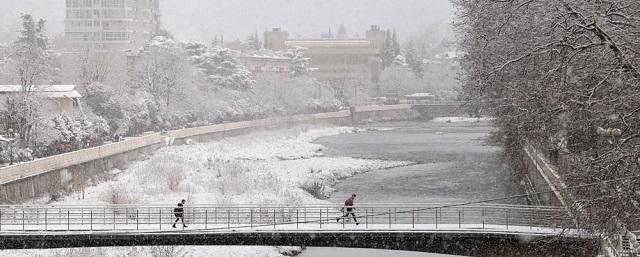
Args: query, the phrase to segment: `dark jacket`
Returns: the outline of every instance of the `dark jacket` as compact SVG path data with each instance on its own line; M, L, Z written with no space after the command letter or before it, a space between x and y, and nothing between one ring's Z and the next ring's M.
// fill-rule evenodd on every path
M184 213L183 205L182 203L178 203L178 207L176 208L174 208L174 215L177 217L183 217Z

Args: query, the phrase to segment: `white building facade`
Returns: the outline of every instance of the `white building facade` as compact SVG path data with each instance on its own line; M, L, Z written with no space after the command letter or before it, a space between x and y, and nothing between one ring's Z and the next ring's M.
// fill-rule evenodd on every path
M65 38L71 48L86 48L112 50L136 49L143 46L145 42L158 32L160 23L159 0L66 0Z

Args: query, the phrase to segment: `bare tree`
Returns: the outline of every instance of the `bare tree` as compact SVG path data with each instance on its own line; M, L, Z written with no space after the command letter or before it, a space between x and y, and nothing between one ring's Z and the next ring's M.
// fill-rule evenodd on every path
M453 0L459 8L457 29L462 33L462 46L466 54L463 60L463 88L461 96L472 110L484 109L497 117L496 123L501 129L500 137L512 159L519 159L523 140L534 142L559 166L568 185L597 184L572 191L572 207L583 226L605 232L616 232L623 226L640 229L640 184L637 179L620 179L640 174L640 93L639 72L640 2L631 0L584 1L576 0Z
M85 85L89 85L95 83L103 83L107 81L112 72L112 63L115 55L111 52L99 52L90 49L86 49L85 51L78 56L78 61L79 65L78 76L79 82Z
M171 101L173 96L180 92L183 81L189 68L186 54L182 48L178 47L176 43L169 39L164 37L157 37L148 44L135 66L134 75L134 83L143 87L149 91L154 97L157 103L167 109L170 107Z

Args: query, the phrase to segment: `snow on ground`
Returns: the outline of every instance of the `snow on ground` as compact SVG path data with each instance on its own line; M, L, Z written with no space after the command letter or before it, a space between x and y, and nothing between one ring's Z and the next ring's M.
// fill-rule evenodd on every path
M89 248L67 249L45 250L34 250L4 251L0 252L0 256L23 257L124 257L122 256L131 257L216 257L220 256L239 257L283 257L281 253L290 252L288 249L276 247L250 247L246 246L240 247L234 247L220 246L216 247L198 246L186 247L159 246L155 247L128 247L106 248ZM295 247L297 252L301 250L297 247Z
M474 122L491 121L495 119L491 117L482 117L478 118L466 117L440 117L433 119L433 122L444 123L448 123L469 122Z
M341 179L372 170L389 168L411 164L404 162L357 159L346 157L324 157L322 152L326 147L312 142L318 138L345 133L354 133L354 129L349 127L327 127L318 129L297 128L284 130L259 132L201 144L167 147L159 150L147 160L133 163L124 171L114 170L109 178L86 189L84 195L76 192L50 204L59 205L151 204L175 205L180 199L186 199L188 204L267 204L290 205L328 203L313 196L325 197L330 194L334 185ZM0 257L9 256L106 256L156 256L150 252L156 248L139 248L88 249L91 253L60 250L61 255L56 255L57 251L1 251ZM186 256L280 256L281 251L273 247L237 248L231 247L182 247L178 250L190 252ZM45 204L49 198L36 201L36 203Z

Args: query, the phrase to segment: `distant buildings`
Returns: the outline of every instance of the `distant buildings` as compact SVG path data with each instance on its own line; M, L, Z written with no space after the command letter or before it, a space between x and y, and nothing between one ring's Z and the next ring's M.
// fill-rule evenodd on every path
M158 32L160 23L159 0L66 0L65 38L71 48L83 48L116 50L135 49L144 46L145 42Z
M154 36L160 31L160 19L159 0L66 0L65 41L60 50L62 70L79 70L82 59L101 62L95 66L108 67L112 74L125 74L127 70L136 60L142 47ZM62 83L77 83L73 73L66 73L62 78Z
M370 30L366 32L366 38L362 39L336 39L325 34L321 38L315 39L289 39L289 34L276 27L271 31L264 32L265 48L273 50L284 50L298 47L302 47L306 48L306 57L310 57L310 65L318 70L312 73L316 78L328 81L347 81L354 80L363 82L369 88L378 83L381 67L379 59L379 55L385 40L385 32L380 30L379 26L371 26Z
M43 98L40 102L42 108L50 114L70 113L78 108L79 104L79 100L82 96L75 90L75 85L43 85L37 86L33 89L33 93ZM0 85L0 110L7 110L6 102L5 98L22 93L25 93L21 85Z
M242 56L238 57L239 62L248 67L251 72L255 74L274 74L280 77L288 77L290 73L291 58L278 56L267 56L254 55L250 56Z

